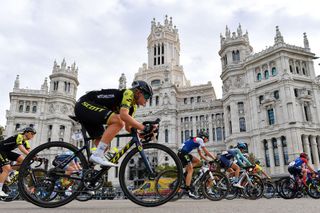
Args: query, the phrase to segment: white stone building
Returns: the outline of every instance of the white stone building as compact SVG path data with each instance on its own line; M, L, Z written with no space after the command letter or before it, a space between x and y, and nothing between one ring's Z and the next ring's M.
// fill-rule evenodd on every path
M10 136L27 126L33 126L37 131L36 137L31 141L31 146L35 147L43 143L50 141L70 141L73 125L71 120L68 115L74 114L73 110L76 99L77 87L79 83L77 78L78 74L78 69L75 63L68 67L64 59L59 66L55 61L52 72L53 73L49 76L50 80L48 87L47 77L39 90L31 89L24 89L20 88L20 80L18 75L15 81L13 91L9 93L10 99L10 108L6 113L7 122L6 124L5 135Z
M275 41L273 45L258 53L253 53L253 49L250 45L248 33L243 34L240 24L236 32L231 33L227 27L225 35L221 35L221 47L219 52L222 67L221 76L223 83L223 95L221 100L216 98L215 91L210 81L205 84L193 85L187 80L180 62L180 43L178 29L173 25L172 20L166 17L163 24L151 21L151 30L147 43L148 63L143 63L135 75L135 80L144 80L150 83L154 90L154 96L145 108L139 108L136 116L139 121L161 119L159 142L177 150L185 139L191 136L195 136L200 129L205 129L209 132L210 138L207 146L209 150L218 153L241 140L248 144L249 151L262 161L269 173L276 175L287 173L287 164L303 151L308 152L315 167L319 168L320 126L320 77L315 76L313 60L317 57L311 51L305 33L303 39L304 47L299 47L285 43L278 27L276 27ZM45 82L41 90L29 90L19 89L19 79L16 80L14 90L10 94L11 105L7 115L7 134L11 134L18 128L32 124L38 129L36 145L51 140L59 140L63 134L65 140L70 139L72 124L67 115L73 112L77 84L77 70L74 65L67 69L64 60L60 67L55 63L50 83L49 92ZM118 185L118 168L112 168L109 174L109 179ZM114 139L112 146L121 147L128 141L124 139ZM119 80L119 88L124 89L126 85L126 78L123 73ZM35 104L36 112L31 111Z

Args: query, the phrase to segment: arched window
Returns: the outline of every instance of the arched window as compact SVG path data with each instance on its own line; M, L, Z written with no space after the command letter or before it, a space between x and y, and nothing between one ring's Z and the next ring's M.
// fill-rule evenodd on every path
M293 69L292 65L289 65L290 71L292 73L293 73Z
M275 76L277 73L276 67L272 67L272 76Z
M275 138L272 138L273 153L274 157L275 166L279 166L280 165L279 156L277 141Z
M279 91L277 90L275 91L274 92L274 98L278 100L279 98Z
M284 160L284 164L286 165L290 164L289 163L288 149L286 139L283 135L281 138L282 146Z
M268 149L268 144L266 140L264 140L263 143L264 147L264 151L265 157L266 167L270 167L270 159Z
M33 106L32 108L32 112L35 113L36 113L37 109L37 106Z
M236 55L235 51L232 51L232 60L235 61L236 61Z
M154 101L156 101L155 105L158 106L159 104L159 96L156 96L156 100Z
M264 97L265 96L261 95L259 97L259 104L261 104L264 99Z
M240 61L240 53L238 49L236 52L236 61Z
M265 70L264 75L265 79L269 79L269 71L267 70Z
M19 131L20 125L18 122L15 127L16 132L18 129Z
M262 76L261 73L258 73L257 76L257 80L260 81L262 80Z

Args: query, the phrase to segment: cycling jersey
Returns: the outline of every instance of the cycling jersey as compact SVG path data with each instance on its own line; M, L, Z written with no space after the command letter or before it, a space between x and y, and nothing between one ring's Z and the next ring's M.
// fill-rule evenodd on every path
M119 114L121 108L125 108L129 110L129 114L133 117L137 108L134 97L134 92L129 89L124 90L110 89L104 89L97 91L91 91L86 94L79 99L75 106L75 114L76 116L92 138L96 138L101 137L105 129L104 126L107 122L110 116L114 113Z
M25 140L22 134L18 134L8 138L3 141L0 142L0 167L1 167L10 163L10 161L15 161L19 158L21 154L19 154L12 151L17 148L19 145L23 145L26 149L30 149L30 145L28 140Z
M109 89L103 89L99 91L92 91L81 97L80 99L87 100L96 103L96 104L111 110L115 112L119 113L120 108L122 107L126 108L130 110L130 115L133 115L136 109L136 105L134 102L134 95L133 91L129 89L125 90ZM91 106L92 105L83 105L93 110L97 110L96 108Z
M13 136L12 136L0 142L0 151L11 151L15 149L20 145L22 145L27 149L31 149L29 141L24 139L24 136L22 134L18 134Z
M300 169L301 168L308 163L308 160L304 158L299 157L297 158L289 164L289 167L295 167Z
M226 151L221 154L220 159L223 164L224 167L227 168L231 167L232 163L232 160L235 158L240 167L244 167L243 160L247 165L251 165L250 161L246 158L238 148L233 148L235 149L230 149Z
M201 147L205 147L205 146L204 142L202 138L194 137L195 138L190 138L190 139L184 142L181 148L181 152L185 153L183 154L187 154L189 153L194 149L199 149Z

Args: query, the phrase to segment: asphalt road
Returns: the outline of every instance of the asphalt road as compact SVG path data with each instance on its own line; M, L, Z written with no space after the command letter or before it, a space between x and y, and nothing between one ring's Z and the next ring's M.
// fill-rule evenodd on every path
M280 198L278 199L274 199L266 200L268 199L250 200L239 199L228 201L230 200L223 200L218 202L214 202L207 200L196 200L184 199L168 203L158 207L148 208L139 206L127 200L112 200L114 201L107 200L105 201L93 200L85 202L74 201L62 207L53 209L48 209L40 208L24 201L0 202L0 213L55 213L136 213L204 213L272 213L283 213L288 212L292 213L311 212L320 212L320 200L316 200L309 198L305 198L290 200L285 200Z

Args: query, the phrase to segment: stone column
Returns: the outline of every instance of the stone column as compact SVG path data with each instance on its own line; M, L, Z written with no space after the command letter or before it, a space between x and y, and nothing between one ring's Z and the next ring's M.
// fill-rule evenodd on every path
M209 128L208 126L209 130L209 136L210 142L211 142L215 141L213 139L212 127L213 128L212 120L212 116L209 115L208 119L209 125L208 124Z
M279 155L280 169L280 173L284 173L284 159L283 150L281 138L277 138L277 143Z
M303 135L303 143L304 151L307 155L308 154L309 157L311 157L311 153L308 137L308 135Z
M268 139L267 142L269 156L270 168L270 173L273 174L274 174L275 164L274 158L273 147L271 139Z
M316 169L319 168L319 156L317 144L316 138L315 136L311 136L311 148L313 156L314 165Z

